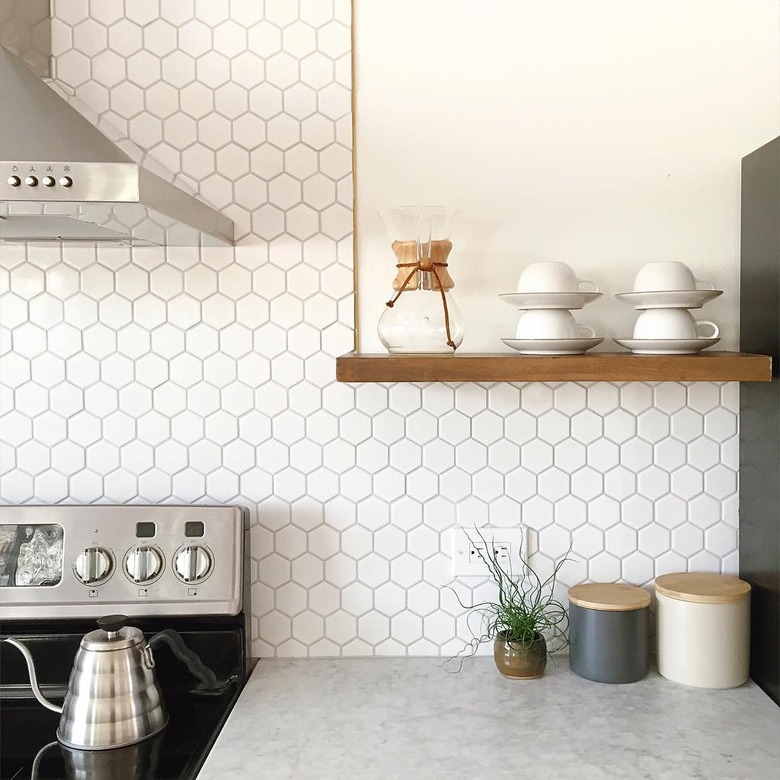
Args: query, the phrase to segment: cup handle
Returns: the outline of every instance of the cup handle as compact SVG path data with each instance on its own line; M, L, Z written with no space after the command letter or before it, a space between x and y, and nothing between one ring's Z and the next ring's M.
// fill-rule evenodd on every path
M719 338L719 328L714 322L702 320L698 320L696 323L696 330L698 338ZM700 333L700 326L710 326L713 330L713 334L705 336Z
M578 283L580 290L584 292L599 292L598 286L595 282L585 279L581 279ZM588 285L592 288L589 290L587 289L583 290L583 285Z
M590 326L578 323L577 327L578 331L578 336L586 338L595 338L595 330Z
M715 288L714 284L710 282L702 280L696 279L695 282L695 288L698 290L714 290Z

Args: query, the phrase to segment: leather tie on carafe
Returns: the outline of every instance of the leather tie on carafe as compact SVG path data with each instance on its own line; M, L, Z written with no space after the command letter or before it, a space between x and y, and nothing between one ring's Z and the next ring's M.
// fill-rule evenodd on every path
M400 270L393 286L398 290L394 297L385 303L387 307L392 308L402 293L407 289L417 289L417 284L412 282L418 271L432 274L436 284L432 289L438 289L441 295L443 306L447 344L454 350L458 349L451 336L446 290L453 287L454 283L447 270L448 264L446 260L452 248L452 242L444 240L426 242L429 249L427 254L413 262L403 262L411 246L422 246L413 241L394 241L392 245L393 250L400 262L395 265ZM400 269L412 268L406 276ZM435 254L442 255L442 260L434 260Z

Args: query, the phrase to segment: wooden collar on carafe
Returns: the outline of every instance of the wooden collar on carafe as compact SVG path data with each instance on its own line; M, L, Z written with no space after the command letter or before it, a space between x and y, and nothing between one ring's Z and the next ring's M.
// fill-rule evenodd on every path
M399 261L396 265L398 272L393 284L393 289L397 290L396 295L385 304L391 308L405 290L418 290L418 271L428 274L431 282L430 289L440 291L444 314L447 343L453 350L457 348L451 336L448 306L445 291L454 287L454 283L447 269L447 259L452 249L452 242L448 240L432 240L429 245L429 256L417 259L418 241L393 241L392 248Z
M408 269L430 271L432 267L436 266L437 274L432 279L433 289L440 289L439 285L445 289L450 289L454 287L454 283L447 269L447 260L453 246L452 242L448 240L434 240L430 242L430 253L428 258L423 258L418 261L417 254L417 241L410 240L392 242L392 248L398 260L397 268L398 272L393 283L393 290L406 289L413 290L418 288L418 278L415 273L408 283L404 284L409 275Z

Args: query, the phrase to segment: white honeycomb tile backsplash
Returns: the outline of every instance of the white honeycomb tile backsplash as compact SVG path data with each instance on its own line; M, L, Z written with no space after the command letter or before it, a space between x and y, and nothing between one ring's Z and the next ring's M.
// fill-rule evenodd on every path
M235 220L239 239L236 249L0 247L1 493L4 502L240 502L251 507L253 650L258 655L452 654L470 637L451 585L448 530L453 524L529 527L531 561L542 571L572 547L564 585L590 578L649 584L657 574L686 568L737 571L737 384L411 384L351 386L335 383L335 356L351 349L353 316L350 2L346 0L187 1L53 0L52 41L57 82L80 101ZM454 587L465 600L485 594L484 583L458 581Z

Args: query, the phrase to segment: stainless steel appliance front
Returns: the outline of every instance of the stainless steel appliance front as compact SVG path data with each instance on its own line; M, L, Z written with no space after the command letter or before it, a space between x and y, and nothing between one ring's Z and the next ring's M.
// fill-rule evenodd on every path
M0 45L0 168L0 242L111 242L129 245L146 244L192 246L233 244L234 226L229 218L177 184L174 175L157 164L154 171L139 162L145 157L142 150L132 149L126 140L121 149L22 63L17 57Z
M87 617L119 612L130 616L165 615L237 615L241 609L244 508L236 506L84 506L66 505L50 506L0 506L0 619L21 619Z

